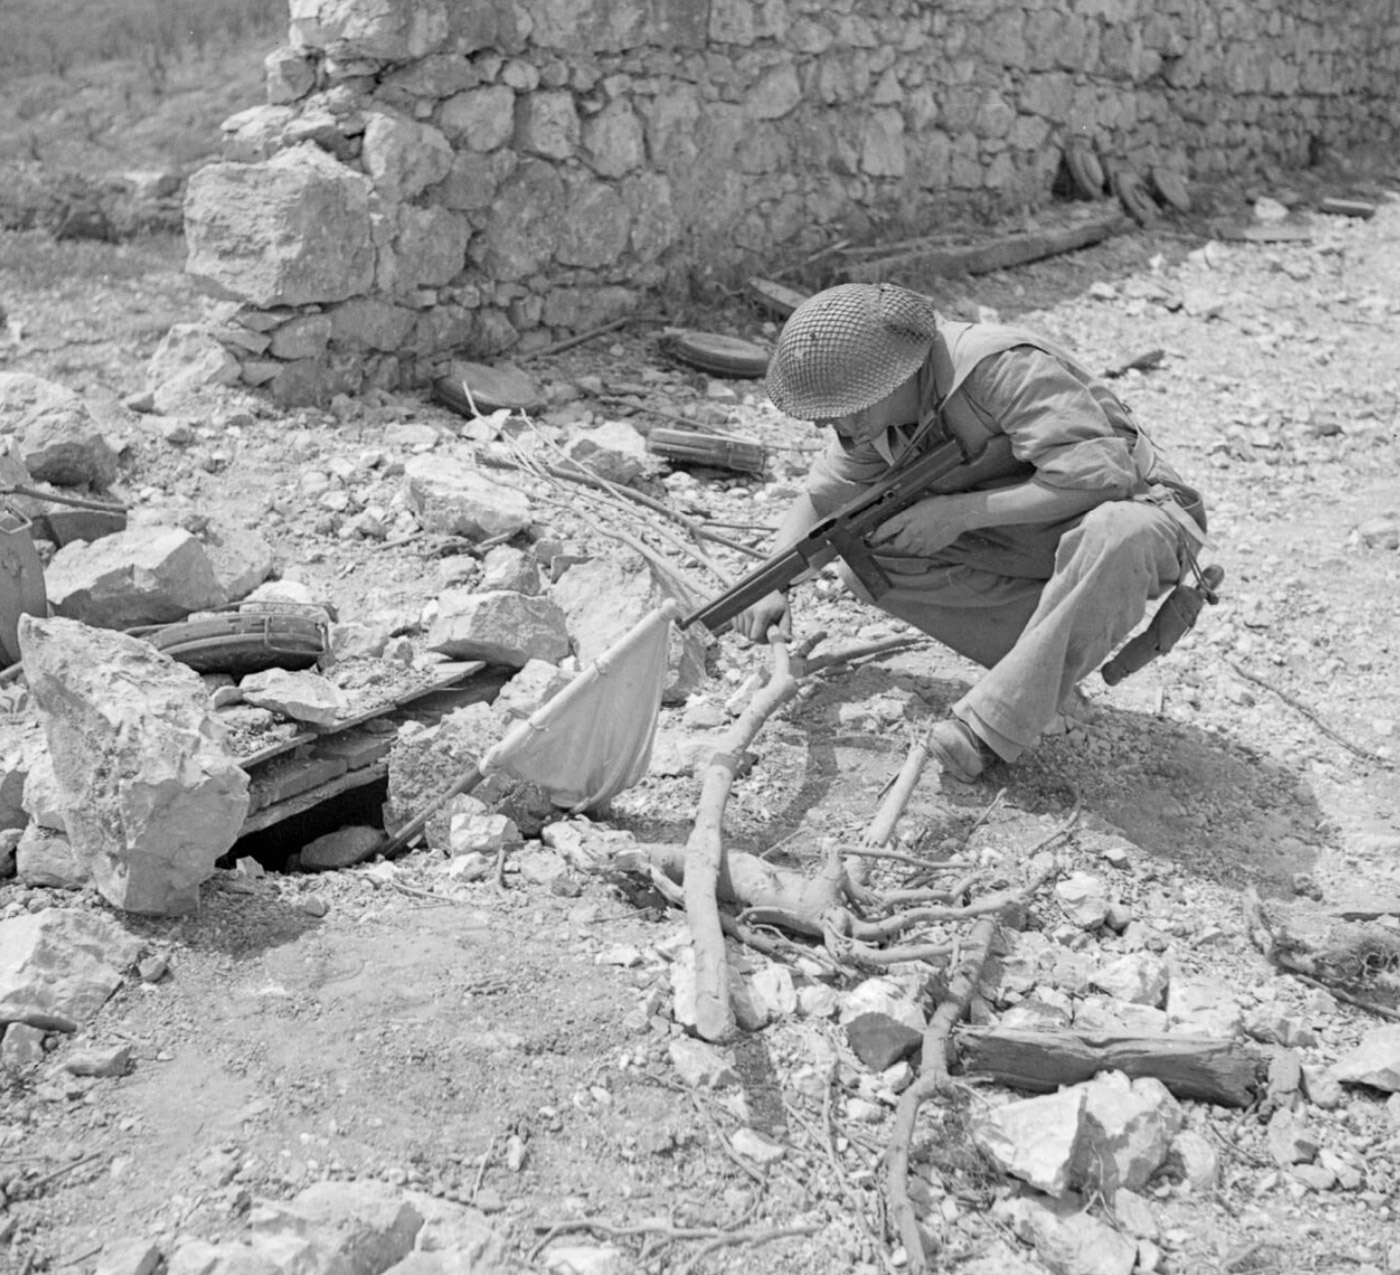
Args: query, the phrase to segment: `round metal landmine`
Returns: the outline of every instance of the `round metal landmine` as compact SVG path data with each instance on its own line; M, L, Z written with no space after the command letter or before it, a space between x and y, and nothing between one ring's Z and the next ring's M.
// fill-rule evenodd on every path
M480 412L488 413L503 409L524 412L538 411L544 404L544 397L539 387L528 374L512 366L490 366L464 361L453 361L449 374L434 383L434 389L445 404L464 415L471 415L472 405Z
M1179 212L1189 212L1192 206L1191 198L1184 179L1174 171L1159 165L1150 170L1151 182L1157 193L1168 206Z
M688 330L669 333L664 342L665 347L673 356L690 365L714 375L759 378L766 375L769 358L768 350L753 343L725 335Z
M1114 191L1129 214L1141 225L1147 225L1157 220L1160 212L1158 206L1139 177L1128 169L1115 172L1113 179Z
M1105 176L1104 171L1091 145L1080 138L1070 141L1065 151L1065 163L1076 190L1086 198L1100 198L1105 189Z

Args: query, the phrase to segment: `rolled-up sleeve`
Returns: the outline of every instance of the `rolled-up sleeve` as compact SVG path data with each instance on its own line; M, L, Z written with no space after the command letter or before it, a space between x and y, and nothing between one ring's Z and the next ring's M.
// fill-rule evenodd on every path
M1015 458L1035 467L1034 481L1055 489L1100 491L1124 497L1139 483L1132 455L1133 437L1116 427L1090 388L1049 354L1027 345L982 360L962 387L968 403L993 428L1008 435Z

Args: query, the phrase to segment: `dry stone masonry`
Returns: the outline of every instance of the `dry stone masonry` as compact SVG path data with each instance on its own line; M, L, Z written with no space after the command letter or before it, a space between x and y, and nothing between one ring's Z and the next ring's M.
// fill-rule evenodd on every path
M1087 139L1104 158L1196 177L1245 172L1260 163L1303 164L1317 147L1393 138L1400 118L1400 15L1387 0L790 0L291 0L290 43L267 57L267 101L225 121L226 158L194 175L186 203L190 271L228 300L212 332L248 383L267 386L286 404L423 380L450 352L480 358L529 350L635 310L647 294L704 285L752 264L789 258L846 233L925 231L953 214L1004 212L1048 203L1067 138ZM214 350L206 357L225 378L228 366Z

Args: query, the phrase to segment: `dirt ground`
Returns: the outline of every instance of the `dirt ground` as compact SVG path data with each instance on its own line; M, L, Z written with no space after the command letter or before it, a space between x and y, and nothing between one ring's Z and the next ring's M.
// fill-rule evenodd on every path
M241 1235L250 1198L286 1196L321 1178L380 1178L478 1207L528 1269L549 1226L588 1218L623 1251L622 1271L849 1273L882 1270L879 1160L891 1118L857 1126L844 1115L862 1076L834 1020L789 1017L734 1047L742 1088L727 1095L688 1092L669 1063L671 962L685 935L684 918L585 875L550 883L523 856L504 879L448 888L439 858L417 851L386 873L215 875L190 918L121 920L171 967L158 984L129 980L78 1040L56 1039L50 1067L10 1080L0 1099L0 1181L12 1198L0 1219L0 1267L17 1271L92 1271L102 1243L122 1234L153 1238L168 1256L180 1238ZM959 283L948 299L1046 332L1101 369L1161 348L1161 364L1117 383L1158 442L1206 493L1225 595L1173 654L1113 689L1087 681L1085 712L1014 768L998 767L976 786L921 784L900 826L906 847L941 847L1015 880L1027 850L1081 809L1066 863L1108 874L1119 900L1163 935L1175 969L1221 977L1249 1004L1282 1006L1317 1025L1316 1062L1335 1057L1380 1021L1274 971L1245 935L1242 892L1400 895L1399 675L1395 597L1400 583L1400 198L1400 172L1375 157L1241 188L1200 192L1203 208L1066 257ZM275 545L283 573L306 581L349 617L416 614L437 588L429 545L344 539L305 493L304 475L346 461L360 497L393 499L392 466L367 464L391 426L420 421L452 435L461 422L416 393L319 414L237 399L196 425L194 445L175 448L123 405L166 327L199 312L175 243L55 244L34 233L0 236L0 299L12 320L0 367L48 375L100 404L125 445L119 494L132 503L212 516L260 529ZM1170 1272L1400 1270L1400 1118L1377 1092L1353 1091L1338 1111L1310 1113L1329 1144L1361 1156L1369 1174L1361 1190L1310 1191L1277 1170L1265 1149L1261 1112L1188 1106L1223 1158L1220 1190L1199 1196L1163 1180L1151 1195ZM945 709L975 670L928 645L824 679L762 733L726 816L726 844L812 869L824 838L858 836L918 723ZM580 413L589 376L665 411L702 402L706 380L667 361L651 328L637 328L528 366L552 390L557 421ZM733 381L727 423L775 449L763 479L700 471L683 496L715 520L772 524L799 471L811 430L776 416L752 382ZM958 1109L927 1114L915 1156L942 1185L943 1269L956 1269L1006 1240L986 1209L1005 1187L958 1152ZM1373 219L1311 216L1311 242L1234 243L1211 232L1249 219L1249 196L1372 193L1381 203ZM617 800L611 824L647 841L683 841L698 794L693 778L653 776ZM837 647L892 628L820 585L799 596L796 625ZM56 1067L80 1043L133 1043L135 1068L120 1080L74 1081ZM650 1218L678 1228L808 1228L810 1233L700 1253L705 1241L627 1232ZM766 656L726 639L714 656L711 710ZM702 317L714 329L767 340L772 323L737 300ZM10 883L0 883L0 910L101 903ZM729 1139L741 1126L761 1130L786 1149L770 1167L740 1161ZM1134 847L1121 870L1104 866L1102 847L1125 838ZM828 1099L809 1082L834 1054L840 1060ZM695 704L666 710L668 728L705 716ZM585 536L562 515L550 531Z

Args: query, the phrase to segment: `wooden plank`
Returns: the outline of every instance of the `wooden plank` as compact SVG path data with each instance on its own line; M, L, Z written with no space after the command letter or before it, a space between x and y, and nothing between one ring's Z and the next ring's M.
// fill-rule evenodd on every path
M847 279L854 282L878 282L906 272L944 276L967 274L983 274L1080 249L1132 228L1135 223L1116 208L1111 212L1097 215L1091 219L1062 228L1018 234L963 247L930 247L911 250L878 260L851 264L844 272Z
M245 771L263 764L305 743L330 738L341 732L353 729L371 720L404 710L416 702L446 691L456 690L464 680L476 678L487 666L484 661L465 661L439 666L444 670L431 681L395 697L388 698L373 707L350 717L340 719L325 729L300 731L290 737L269 745L248 756L236 759ZM499 689L496 679L488 677L486 684Z
M353 789L386 778L389 764L384 761L353 771L349 771L332 781L251 814L245 821L239 833L240 837L266 829Z
M1240 1107L1251 1105L1267 1062L1260 1053L1230 1040L1186 1036L1081 1034L1069 1030L995 1029L968 1029L956 1037L963 1071L990 1075L1009 1087L1035 1092L1052 1092L1060 1086L1084 1082L1103 1070L1119 1070L1131 1078L1156 1077L1177 1097L1195 1099L1225 1106Z

